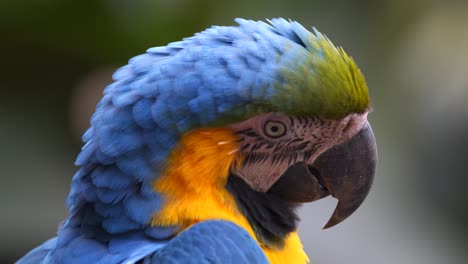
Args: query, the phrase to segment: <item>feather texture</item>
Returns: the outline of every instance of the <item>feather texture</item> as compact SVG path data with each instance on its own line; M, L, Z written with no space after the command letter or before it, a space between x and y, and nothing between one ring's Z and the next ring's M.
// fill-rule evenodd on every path
M45 263L131 263L164 246L180 229L176 226L151 225L151 217L162 209L163 195L153 189L153 183L159 178L171 152L186 132L192 129L243 120L260 113L269 111L330 117L341 117L345 112L366 111L368 104L368 97L363 78L352 60L342 50L337 48L318 32L311 33L295 22L275 18L268 23L236 19L239 26L225 27L212 27L192 37L160 47L149 48L145 54L132 58L127 65L117 70L113 76L114 82L108 86L91 119L91 126L83 137L85 144L76 160L76 165L81 166L73 178L67 204L70 209L70 215L59 231L57 239L48 242L27 256L31 259L46 258ZM240 230L225 224L220 224L218 228L226 227L225 233L233 234ZM343 105L336 95L341 93L349 103ZM206 232L203 224L189 233ZM177 238L169 243L180 244L188 238ZM333 103L342 105L336 112L329 107ZM335 74L326 71L334 67L339 67ZM167 252L176 252L167 247Z
M198 264L223 263L230 264L256 263L260 264L269 262L262 250L259 246L244 229L232 223L226 221L210 220L195 225L180 234L172 240L163 248L151 256L145 259L144 264L154 264L158 263L177 264L191 263Z

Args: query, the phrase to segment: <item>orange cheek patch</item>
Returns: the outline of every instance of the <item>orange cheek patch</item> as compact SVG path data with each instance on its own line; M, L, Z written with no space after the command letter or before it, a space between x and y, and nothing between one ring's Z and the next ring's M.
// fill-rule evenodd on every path
M199 129L189 132L183 136L179 144L172 152L160 178L154 182L154 189L163 195L165 200L162 209L152 218L152 225L178 225L183 229L197 222L210 219L223 219L244 222L242 226L248 224L238 211L234 199L225 188L231 165L240 164L240 159L237 154L238 148L237 138L231 130L223 128L212 128L210 129Z

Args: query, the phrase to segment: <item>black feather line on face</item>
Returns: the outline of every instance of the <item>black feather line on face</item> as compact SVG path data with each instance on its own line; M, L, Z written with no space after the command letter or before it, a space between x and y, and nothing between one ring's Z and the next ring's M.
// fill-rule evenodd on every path
M228 178L226 188L234 197L240 210L248 220L258 240L267 247L282 248L284 245L284 240L287 235L297 229L297 224L299 219L295 211L295 206L286 202L275 196L268 193L258 192L250 188L246 182L238 176L231 174Z
M241 152L249 148L250 147L250 143L246 143L248 144L244 144L241 148L240 150Z

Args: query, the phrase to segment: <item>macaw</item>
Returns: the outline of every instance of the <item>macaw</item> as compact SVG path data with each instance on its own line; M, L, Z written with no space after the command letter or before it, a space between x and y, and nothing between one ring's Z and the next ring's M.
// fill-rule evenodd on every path
M236 263L305 263L310 262L297 235L298 219L296 209L300 204L314 201L330 195L338 199L337 208L324 228L332 227L350 216L363 202L369 191L374 177L377 158L375 140L367 118L370 108L369 93L363 76L351 57L314 28L312 33L296 22L279 18L265 22L236 19L238 26L215 26L182 41L148 49L146 53L133 58L113 75L114 82L108 86L91 119L91 125L83 137L84 145L76 160L79 169L73 177L67 203L70 214L59 228L57 235L21 258L17 263Z

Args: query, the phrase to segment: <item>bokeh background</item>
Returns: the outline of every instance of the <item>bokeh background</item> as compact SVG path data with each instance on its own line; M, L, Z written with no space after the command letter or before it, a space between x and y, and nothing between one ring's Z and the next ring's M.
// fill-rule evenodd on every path
M233 25L235 17L261 19L281 16L297 20L307 27L315 26L354 57L366 77L373 100L374 111L370 117L378 143L380 159L374 187L366 202L349 220L329 230L320 230L334 209L335 201L329 198L304 206L301 210L302 221L300 231L306 250L314 263L412 263L468 263L468 197L466 193L468 170L468 1L402 0L365 1L333 0L272 0L229 0L86 0L74 1L40 0L18 1L1 0L0 6L0 263L10 263L47 238L54 236L58 223L66 217L65 200L75 168L73 162L81 146L80 136L88 125L88 120L103 89L111 80L111 73L133 56L142 53L149 47L163 45L191 35L211 25Z

